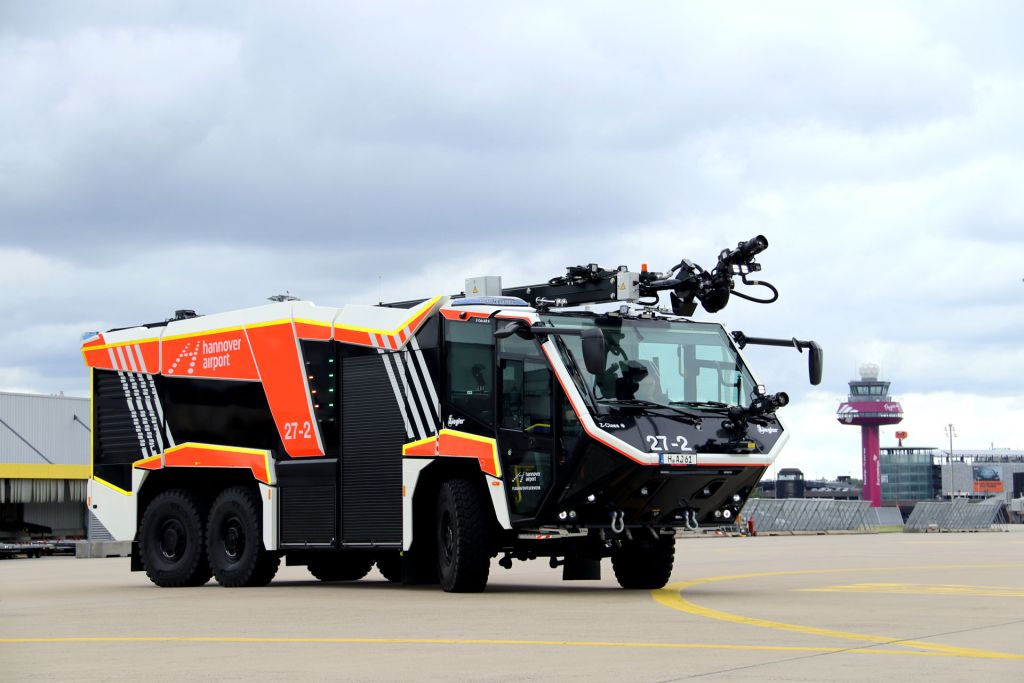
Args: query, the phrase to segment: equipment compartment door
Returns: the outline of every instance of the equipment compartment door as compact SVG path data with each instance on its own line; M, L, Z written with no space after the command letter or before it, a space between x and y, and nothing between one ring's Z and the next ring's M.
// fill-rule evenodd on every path
M406 440L403 417L386 370L384 355L372 354L344 357L342 364L342 444L340 486L341 537L343 546L399 546L402 539L402 445Z
M535 341L511 337L500 341L499 348L499 374L501 386L499 403L499 446L512 516L520 520L536 517L540 506L553 485L555 477L554 460L553 376Z

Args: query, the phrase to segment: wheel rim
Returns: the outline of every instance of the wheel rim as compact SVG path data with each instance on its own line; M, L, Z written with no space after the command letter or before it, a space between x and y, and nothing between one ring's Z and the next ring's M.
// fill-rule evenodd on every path
M236 515L232 515L226 518L222 526L223 549L226 557L232 562L236 562L241 557L245 550L246 543L244 526L240 518Z
M443 514L440 529L440 541L441 555L444 562L447 565L451 564L455 549L455 533L450 513L446 510Z
M160 531L160 550L163 557L168 560L175 561L179 560L184 553L187 543L187 534L183 525L180 520L171 518L164 521L161 526Z

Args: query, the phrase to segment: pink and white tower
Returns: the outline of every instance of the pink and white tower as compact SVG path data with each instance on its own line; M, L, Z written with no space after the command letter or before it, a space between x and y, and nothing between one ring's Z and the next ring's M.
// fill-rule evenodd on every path
M871 363L860 365L859 371L860 379L849 381L850 393L847 401L841 404L837 412L837 419L841 424L861 426L862 446L863 485L862 499L870 501L872 507L880 507L881 499L879 426L901 423L903 416L903 411L899 403L889 397L890 382L879 380L879 365Z

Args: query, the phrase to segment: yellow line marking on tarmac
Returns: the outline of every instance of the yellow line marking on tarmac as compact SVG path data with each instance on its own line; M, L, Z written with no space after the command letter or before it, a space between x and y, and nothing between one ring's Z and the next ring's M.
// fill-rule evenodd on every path
M944 657L956 657L961 655L945 652L923 652L907 650L830 648L826 647L729 644L574 641L470 639L369 638L293 637L165 636L96 636L92 637L32 637L0 638L0 644L23 644L120 643L226 643L249 644L388 644L538 646L665 649L688 650L768 651L787 652L830 653L849 652L863 654L877 654L903 656Z
M947 584L911 584L889 583L861 583L855 584L830 586L826 587L793 589L800 592L874 593L909 595L963 595L975 597L1024 597L1024 589L993 586L978 586Z
M653 599L663 605L682 612L722 621L803 634L881 644L892 644L914 648L951 657L1024 660L1024 655L952 646L887 636L864 634L781 622L735 614L700 606L683 597L682 593L688 588L709 583L770 577L867 572L889 572L915 570L1019 567L1018 563L1017 564L953 565L901 566L813 570L794 570L752 573L702 578L668 585L664 588L651 591Z

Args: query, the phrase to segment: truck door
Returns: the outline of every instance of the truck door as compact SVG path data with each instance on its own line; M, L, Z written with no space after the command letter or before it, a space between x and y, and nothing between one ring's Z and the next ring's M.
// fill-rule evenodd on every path
M498 375L500 386L498 413L498 446L509 497L509 506L512 517L518 520L535 517L539 506L554 483L555 425L553 410L553 377L536 340L512 336L498 341Z

